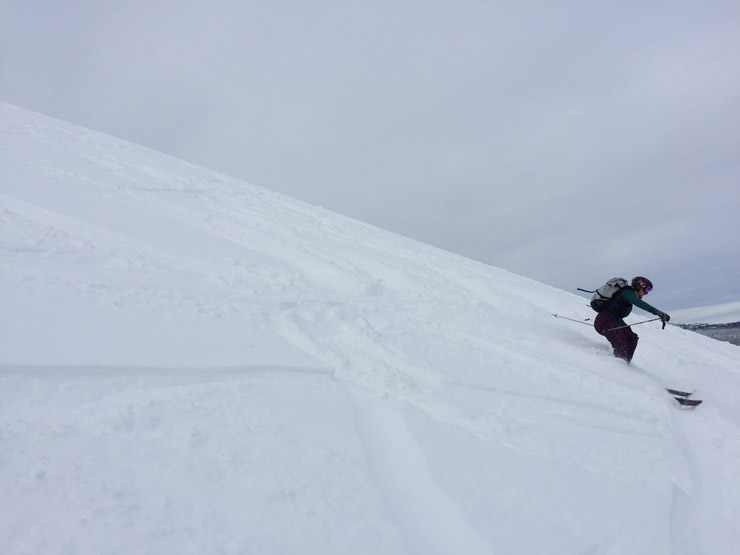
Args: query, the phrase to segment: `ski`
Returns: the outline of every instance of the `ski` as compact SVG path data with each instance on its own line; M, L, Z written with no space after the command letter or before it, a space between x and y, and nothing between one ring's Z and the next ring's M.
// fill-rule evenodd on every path
M682 397L686 398L691 396L694 392L686 392L674 389L669 388L665 388L667 392L674 396Z
M689 399L685 397L676 396L674 397L679 404L684 407L694 408L699 405L704 401L698 400Z
M679 390L669 388L665 388L668 393L672 395L677 402L684 407L693 408L701 404L704 401L700 400L690 399L694 392L687 392Z

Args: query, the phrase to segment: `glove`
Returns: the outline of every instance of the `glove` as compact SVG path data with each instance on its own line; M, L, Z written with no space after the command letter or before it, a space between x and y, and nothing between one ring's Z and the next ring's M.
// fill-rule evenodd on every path
M659 317L661 319L662 323L662 329L666 329L665 328L666 323L670 321L670 316L667 314L659 310L656 310L655 315Z

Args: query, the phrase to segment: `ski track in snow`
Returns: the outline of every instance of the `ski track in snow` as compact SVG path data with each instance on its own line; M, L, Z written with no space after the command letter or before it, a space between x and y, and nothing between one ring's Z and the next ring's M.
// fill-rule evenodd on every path
M402 411L391 406L378 405L373 402L355 400L355 421L369 461L372 473L389 508L406 541L410 553L418 554L441 555L458 552L473 555L482 555L490 553L490 545L483 540L457 505L437 483L428 466L424 453L407 427Z
M686 447L685 453L691 467L693 490L688 493L677 488L674 511L676 521L672 523L678 539L674 548L677 554L702 552L702 545L730 546L740 543L740 534L732 525L740 516L740 510L728 499L735 499L738 493L737 479L740 475L740 467L737 463L740 458L740 426L720 418L711 418L715 423L709 429L700 422L717 411L709 405L702 414L682 416L681 437ZM727 454L722 457L716 457L721 450ZM724 464L717 462L725 460Z
M13 512L0 512L0 542L17 553L101 553L113 538L112 552L244 553L529 554L730 555L740 543L740 380L737 349L670 327L666 331L643 326L635 364L626 368L591 329L551 318L552 312L581 318L583 299L111 138L0 108L9 124L0 149L9 176L0 189L0 301L12 321L0 338L0 469ZM676 409L663 386L696 390L706 403L694 411Z

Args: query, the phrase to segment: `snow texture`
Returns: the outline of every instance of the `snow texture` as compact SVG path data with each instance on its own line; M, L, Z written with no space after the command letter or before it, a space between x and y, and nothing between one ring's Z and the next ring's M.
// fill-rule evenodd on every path
M0 554L278 554L731 555L740 545L740 349L690 332L653 322L635 327L641 341L631 367L612 357L606 341L589 326L553 317L553 313L583 321L593 315L582 298L367 225L117 139L0 103L0 475ZM706 401L696 410L680 409L662 387L691 390Z

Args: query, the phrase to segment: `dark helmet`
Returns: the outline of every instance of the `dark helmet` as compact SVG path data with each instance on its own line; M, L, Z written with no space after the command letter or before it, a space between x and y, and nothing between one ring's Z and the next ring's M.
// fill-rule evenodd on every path
M651 281L644 277L638 276L634 277L631 284L633 289L638 290L636 289L641 289L647 292L653 289L653 285Z

